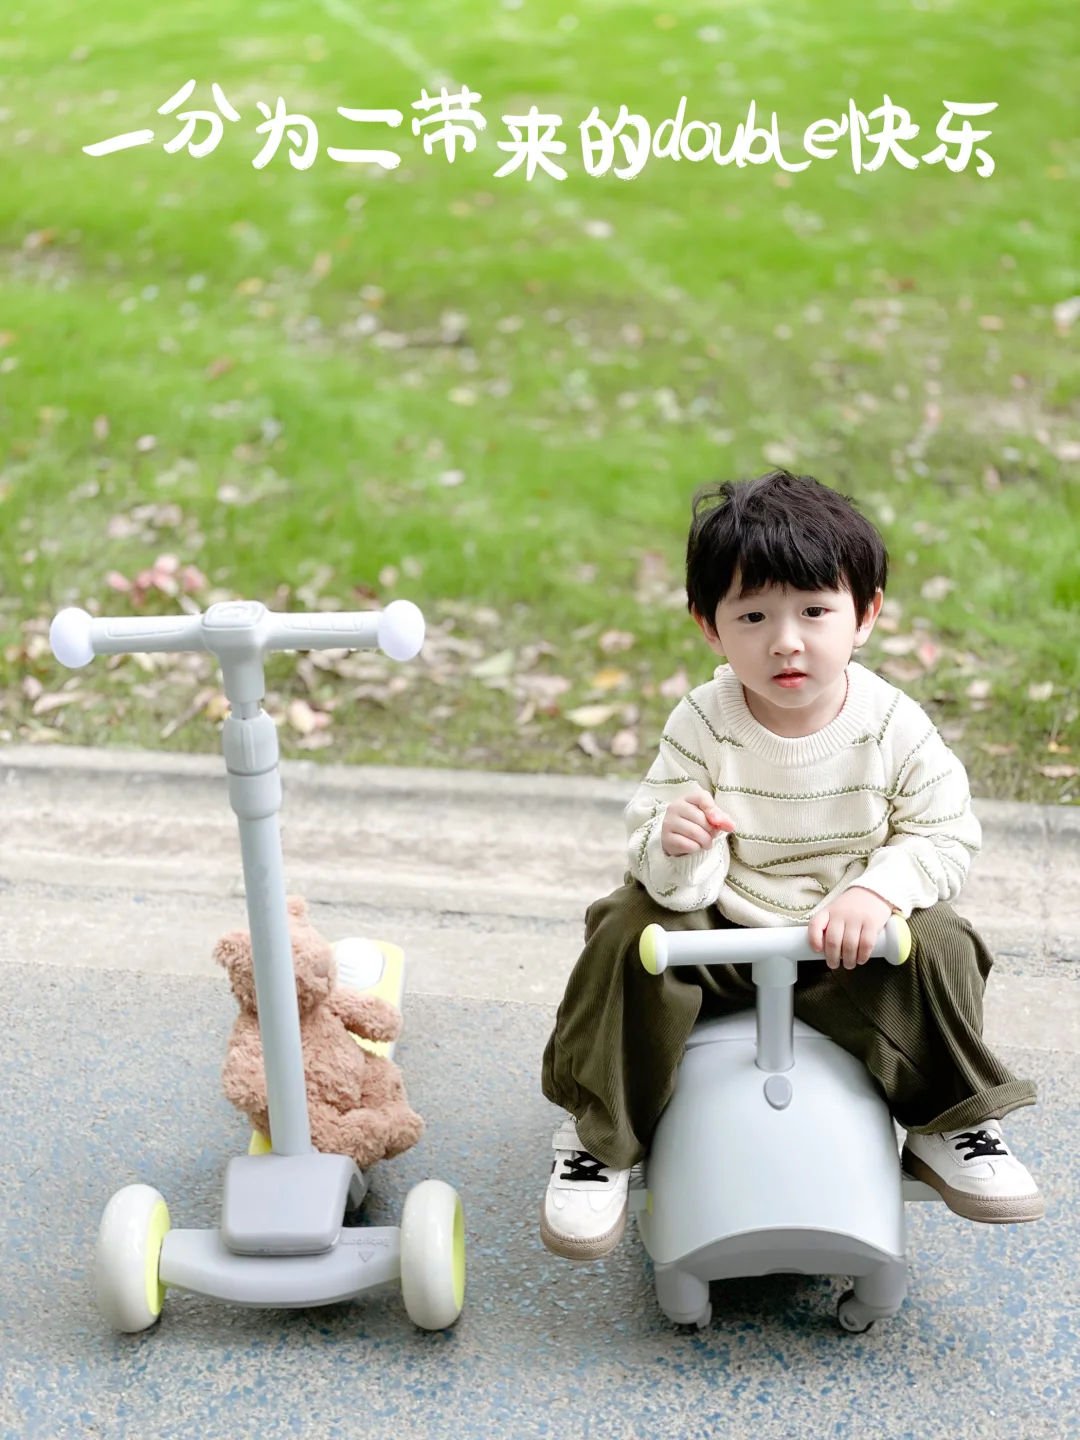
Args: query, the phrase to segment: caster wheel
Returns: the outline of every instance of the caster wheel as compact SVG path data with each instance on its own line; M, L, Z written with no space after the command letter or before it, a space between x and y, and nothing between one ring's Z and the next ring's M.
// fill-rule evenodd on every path
M105 1321L121 1332L134 1333L151 1327L159 1318L165 1297L165 1288L159 1281L159 1259L164 1238L170 1227L168 1209L161 1194L149 1185L137 1184L120 1189L109 1201L102 1216L95 1251L95 1281L98 1307Z
M864 1333L870 1330L874 1323L874 1318L868 1316L860 1302L856 1299L854 1289L845 1292L840 1298L837 1308L837 1319L842 1328L849 1333Z
M400 1226L401 1284L406 1313L416 1326L428 1330L446 1329L456 1321L463 1307L465 1284L465 1246L463 1208L457 1192L446 1182L427 1179L414 1187L406 1197Z
M695 1328L702 1331L710 1326L712 1318L712 1306L710 1302L702 1313L695 1322Z

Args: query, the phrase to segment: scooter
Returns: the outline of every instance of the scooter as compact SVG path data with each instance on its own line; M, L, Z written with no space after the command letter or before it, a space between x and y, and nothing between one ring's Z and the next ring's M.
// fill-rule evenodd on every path
M128 1333L147 1329L158 1320L169 1288L252 1307L301 1308L346 1301L375 1286L399 1282L409 1319L427 1331L452 1326L463 1308L465 1283L464 1221L461 1200L450 1184L432 1178L412 1187L405 1200L400 1227L344 1227L345 1209L359 1207L369 1182L349 1157L317 1153L311 1144L278 815L282 797L276 726L260 704L265 694L264 659L270 651L378 648L395 660L410 660L421 650L425 629L422 613L409 601L395 601L382 612L278 614L255 602L214 603L206 612L174 617L94 618L77 607L59 611L50 628L51 651L62 665L80 669L96 655L149 652L209 652L219 664L231 710L223 725L223 747L230 803L238 821L259 1020L265 1060L271 1152L235 1156L226 1166L220 1228L209 1230L172 1229L164 1197L149 1184L128 1185L111 1197L102 1217L94 1256L98 1307L111 1326Z
M797 963L824 958L811 948L805 926L670 933L653 924L640 936L639 955L648 972L660 975L669 965L752 964L756 1010L701 1022L691 1031L673 1094L659 1121L640 1184L629 1195L641 1238L653 1264L658 1305L672 1322L703 1327L711 1323L710 1280L781 1273L854 1276L854 1287L840 1297L836 1317L844 1330L858 1334L899 1312L907 1290L905 1200L941 1200L936 1191L902 1173L896 1134L887 1103L865 1065L793 1014ZM905 921L894 915L879 937L872 954L898 966L911 954L911 936Z

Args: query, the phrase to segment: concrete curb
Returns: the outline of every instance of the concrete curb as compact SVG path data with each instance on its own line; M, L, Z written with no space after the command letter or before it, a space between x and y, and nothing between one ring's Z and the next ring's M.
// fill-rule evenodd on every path
M590 778L557 775L378 766L353 766L312 761L284 760L281 766L286 795L325 800L332 796L362 800L422 793L461 806L561 807L569 802L603 810L622 811L638 783L621 777ZM220 756L117 748L0 745L0 785L11 783L20 773L49 779L60 785L64 777L114 779L122 786L136 788L158 779L200 788L221 785L224 765ZM1049 847L1080 848L1080 807L1042 805L975 798L972 806L988 838Z

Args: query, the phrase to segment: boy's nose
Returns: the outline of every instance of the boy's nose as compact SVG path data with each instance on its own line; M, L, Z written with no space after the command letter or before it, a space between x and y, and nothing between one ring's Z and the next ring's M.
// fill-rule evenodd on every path
M780 656L802 653L804 647L796 629L792 627L784 627L777 631L770 648L773 655Z

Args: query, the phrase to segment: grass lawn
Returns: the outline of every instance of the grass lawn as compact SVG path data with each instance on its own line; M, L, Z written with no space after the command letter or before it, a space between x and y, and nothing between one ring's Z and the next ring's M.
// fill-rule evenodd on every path
M680 603L681 557L694 486L787 464L853 495L880 527L893 559L886 614L862 657L920 699L969 769L975 794L1048 802L1080 799L1080 411L1072 297L1080 293L1075 214L1080 155L1072 111L1075 17L1067 0L842 4L837 0L633 4L599 0L269 4L198 0L171 7L105 0L91 7L40 0L0 15L0 738L216 749L223 702L202 657L133 658L68 675L49 658L46 621L64 603L121 615L240 595L283 608L354 608L408 595L426 610L431 640L420 662L399 669L372 656L276 659L267 707L280 718L283 752L352 761L639 774L681 689L708 678L712 661ZM657 128L687 96L686 118L720 122L725 150L752 98L766 126L774 108L789 163L812 120L880 106L885 92L922 127L909 152L930 151L944 100L993 102L990 178L925 164L854 174L848 147L802 171L652 158L633 181L586 175L577 128L595 104L612 124L622 103ZM428 153L409 127L420 92L468 84L487 123L473 153ZM562 116L566 179L504 175L506 116L535 105ZM212 81L240 116L206 157L163 151L182 123L156 110L191 77L199 83L186 108L213 109ZM257 102L278 99L319 129L315 163L294 169L288 139L260 170ZM327 146L396 149L399 169L331 160ZM155 143L91 159L80 147L146 127ZM403 110L401 128L352 123L336 107Z

